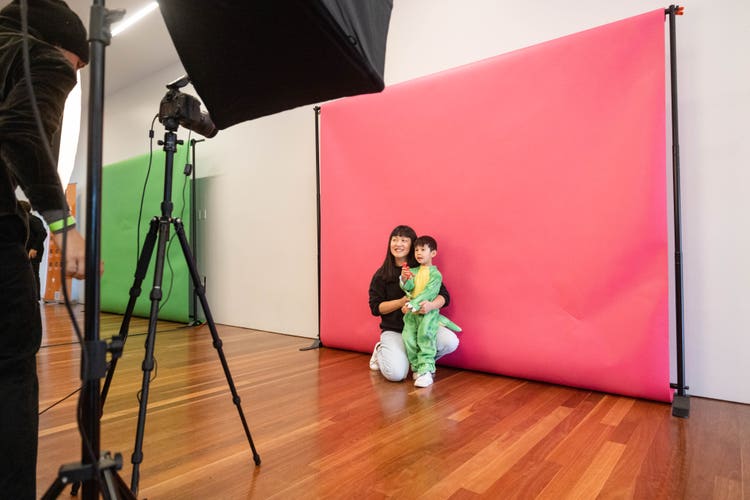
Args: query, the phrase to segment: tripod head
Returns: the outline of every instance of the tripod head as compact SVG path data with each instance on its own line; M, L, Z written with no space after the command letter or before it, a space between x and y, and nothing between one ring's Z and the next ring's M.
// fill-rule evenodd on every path
M208 138L213 137L219 132L208 114L200 111L200 102L195 98L187 94L182 93L179 89L187 85L191 81L185 76L167 85L168 91L160 103L159 114L159 120L170 132L175 132L180 125Z

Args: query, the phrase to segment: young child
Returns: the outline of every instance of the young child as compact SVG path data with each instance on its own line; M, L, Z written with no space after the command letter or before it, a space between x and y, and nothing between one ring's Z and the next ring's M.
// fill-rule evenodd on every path
M418 387L427 387L433 384L433 375L435 371L436 339L438 325L442 324L447 327L456 331L461 330L457 325L440 314L439 310L432 310L422 315L415 312L419 310L421 301L433 301L438 294L442 281L442 276L436 266L432 265L432 259L437 255L437 244L434 238L427 236L421 236L414 241L415 258L420 265L418 268L409 269L405 264L402 270L400 282L402 288L410 299L406 306L409 310L404 316L404 326L402 335L407 354L415 379L414 385Z

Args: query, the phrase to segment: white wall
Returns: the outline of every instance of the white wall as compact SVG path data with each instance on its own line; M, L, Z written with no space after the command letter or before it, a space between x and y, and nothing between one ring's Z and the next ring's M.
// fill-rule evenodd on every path
M750 349L750 303L746 289L750 281L750 237L743 224L745 214L750 213L750 171L747 166L750 147L745 124L750 114L750 69L744 52L750 43L750 3L744 0L702 2L686 0L686 14L677 21L682 192L684 290L687 382L690 394L750 403L750 389L743 361ZM241 124L198 146L199 176L213 176L208 210L209 250L204 271L209 280L209 300L217 322L311 337L317 335L315 180L313 111L310 106ZM389 85L669 5L651 0L603 3L595 0L572 0L567 2L492 0L397 0L394 6L387 51L386 80ZM105 164L147 152L146 130L164 92L164 84L183 74L178 62L175 66L107 97L105 128Z

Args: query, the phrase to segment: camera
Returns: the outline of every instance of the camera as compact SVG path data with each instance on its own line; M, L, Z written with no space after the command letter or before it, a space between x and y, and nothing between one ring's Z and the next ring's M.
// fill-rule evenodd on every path
M179 124L184 127L208 138L214 137L219 131L207 113L200 111L200 102L195 98L187 94L182 93L178 89L185 86L190 81L186 76L174 82L167 85L168 91L160 103L159 114L159 121L169 129L176 129Z

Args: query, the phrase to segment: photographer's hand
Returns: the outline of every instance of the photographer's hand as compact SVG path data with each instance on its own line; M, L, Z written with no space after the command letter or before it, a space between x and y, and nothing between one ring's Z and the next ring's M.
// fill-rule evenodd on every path
M81 234L74 228L67 231L65 253L62 258L65 259L66 275L79 279L85 278L85 241ZM54 240L61 252L63 251L63 232L53 233Z

